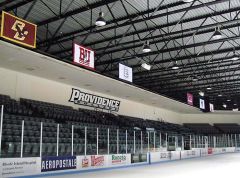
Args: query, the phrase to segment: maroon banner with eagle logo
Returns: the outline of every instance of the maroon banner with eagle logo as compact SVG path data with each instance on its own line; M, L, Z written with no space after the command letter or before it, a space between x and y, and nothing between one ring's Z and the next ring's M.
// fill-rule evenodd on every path
M36 48L36 37L37 25L31 23L15 16L11 14L7 13L3 11L2 14L1 33L1 37L3 38L14 42L31 48Z

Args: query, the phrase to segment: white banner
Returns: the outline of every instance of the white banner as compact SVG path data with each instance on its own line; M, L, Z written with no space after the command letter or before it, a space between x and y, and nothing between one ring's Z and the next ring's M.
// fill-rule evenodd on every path
M22 176L40 174L41 172L41 158L1 158L0 161L0 177L9 177Z
M73 54L74 52L73 56L74 54L73 58L73 62L79 65L81 65L87 68L94 69L94 51L90 49L75 43L72 45L74 45L73 50L74 48Z
M214 105L210 103L209 104L210 108L210 112L214 112Z
M132 68L119 63L119 78L127 81L132 82L133 75L132 74Z
M203 109L204 111L205 107L205 101L203 99L199 99L200 105L200 109Z

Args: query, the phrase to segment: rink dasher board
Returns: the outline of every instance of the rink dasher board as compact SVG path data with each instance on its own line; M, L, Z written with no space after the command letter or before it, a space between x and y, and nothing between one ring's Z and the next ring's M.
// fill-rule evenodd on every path
M196 156L200 151L203 158L203 152L207 153L207 149L201 148L203 149L197 149L182 151L176 151L152 152L147 154L150 155L146 157L148 158L147 162L132 164L131 161L131 154L115 154L113 158L112 155L93 155L92 154L94 163L91 163L92 156L76 156L76 169L50 171L48 172L41 172L42 166L42 160L40 157L26 158L4 158L0 159L0 177L11 177L24 176L43 175L60 174L70 172L72 173L85 172L85 171L90 172L96 170L100 170L124 167L128 167L153 163L168 161L185 159L190 158L194 158L192 152L190 152L194 150ZM219 155L221 149L225 149L224 153L240 152L240 148L231 147L229 148L220 148L213 150ZM88 157L88 161L82 160ZM183 155L189 155L184 157ZM163 152L162 157L160 156ZM199 155L195 157L200 157Z

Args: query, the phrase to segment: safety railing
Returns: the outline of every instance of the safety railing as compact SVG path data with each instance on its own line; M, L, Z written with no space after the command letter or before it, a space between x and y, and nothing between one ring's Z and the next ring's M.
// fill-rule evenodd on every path
M194 148L219 147L240 147L240 135L235 134L229 135L224 134L222 135L208 136L191 134L187 133L183 134L152 130L149 131L121 129L116 126L99 125L93 124L84 125L81 123L75 125L63 123L56 123L52 120L46 120L46 122L42 122L32 119L26 119L22 120L22 117L18 117L11 119L4 117L4 106L1 106L0 135L0 157L31 157L77 155L94 155L117 154L126 154L130 153L135 154L160 151L165 150L181 150Z

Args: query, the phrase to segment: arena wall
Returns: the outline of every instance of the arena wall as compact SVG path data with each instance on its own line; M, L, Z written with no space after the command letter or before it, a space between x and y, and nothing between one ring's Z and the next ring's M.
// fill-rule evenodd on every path
M238 111L237 113L230 111L215 111L217 112L210 113L192 114L181 114L180 118L182 123L211 123L209 124L218 123L239 123L240 125L240 114Z
M152 120L162 119L165 121L175 123L180 123L179 113L171 111L166 109L155 107L141 103L133 101L104 94L96 92L62 83L42 78L28 74L14 71L2 68L0 68L0 74L1 82L0 93L8 95L15 99L24 98L42 101L71 106L78 109L81 106L71 103L68 101L71 95L72 88L76 88L84 92L85 92L121 101L120 108L118 114L148 119L154 119Z

